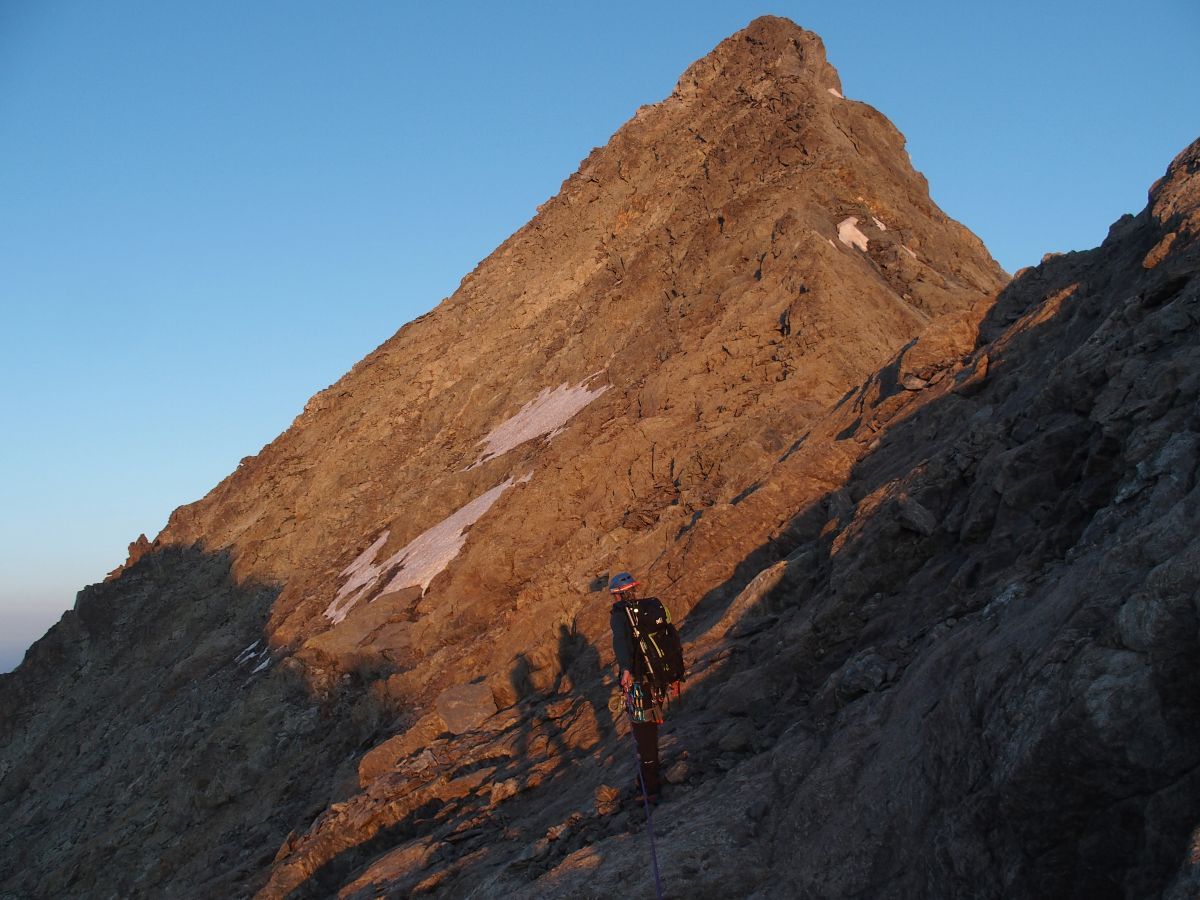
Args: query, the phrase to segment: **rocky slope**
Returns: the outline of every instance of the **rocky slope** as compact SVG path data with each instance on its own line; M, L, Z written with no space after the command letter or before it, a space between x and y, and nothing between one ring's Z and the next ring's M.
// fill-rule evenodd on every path
M1200 486L1200 340L1200 140L1179 156L1140 216L1123 218L1097 250L1055 257L1018 277L996 300L941 319L804 433L722 524L733 535L762 518L752 507L787 497L793 513L686 621L694 677L664 740L671 791L654 818L667 893L692 897L1100 897L1195 896L1200 885L1200 717ZM652 888L643 815L613 801L630 770L627 728L610 713L591 646L564 632L560 685L487 718L465 736L401 734L363 756L360 791L288 841L261 896L650 896Z
M310 404L291 429L172 522L105 584L94 586L0 686L1 867L8 896L408 896L594 896L648 892L643 822L612 797L630 771L625 724L609 712L604 574L631 567L683 618L695 675L665 741L675 788L655 818L670 890L693 896L1146 895L1178 874L1195 819L1195 485L1197 148L1181 155L1141 216L1118 223L1101 249L1052 259L1009 285L976 239L933 207L895 129L870 107L845 99L816 37L783 20L759 19L687 70L670 99L641 110L436 310L401 331Z
M799 429L943 310L964 307L993 291L1004 278L976 239L933 207L895 129L871 108L845 99L816 37L780 20L763 19L690 68L670 98L640 112L434 312L405 328L311 403L292 428L195 505L179 510L153 545L138 541L125 568L80 595L77 605L1 686L6 848L30 862L0 859L18 893L133 892L248 890L287 834L354 789L358 754L397 730L416 736L439 730L455 690L500 708L559 682L561 629L575 635L596 579L615 566L657 572L679 614L723 578L771 524L765 519L736 540L721 535L719 516Z
M268 624L272 646L332 675L352 663L395 674L388 689L406 704L424 699L454 678L506 672L519 650L532 652L520 623L569 621L614 559L645 570L696 515L737 495L797 431L922 329L930 317L992 294L1005 280L978 240L938 211L904 153L900 134L872 108L844 99L817 37L780 20L764 19L724 43L685 73L671 98L643 109L587 160L530 222L486 259L436 311L406 327L310 404L292 428L197 504L177 511L158 543L234 550L235 574L283 585ZM711 586L718 567L679 585L681 599ZM477 659L483 634L495 641L494 652ZM460 549L458 525L472 530ZM440 568L452 543L454 565ZM413 557L395 575L402 551Z
M153 544L137 543L125 568L89 591L12 677L3 679L6 844L35 861L13 877L20 891L63 892L88 883L121 894L175 890L216 877L247 890L286 835L355 788L357 752L398 731L416 736L439 732L459 692L494 710L561 683L561 647L604 642L593 587L612 568L632 567L652 578L679 616L720 583L787 513L784 499L732 537L720 524L749 486L827 406L940 315L989 297L1006 279L976 238L936 209L891 124L865 104L844 99L818 38L781 19L760 19L687 70L670 98L641 110L435 311L404 328L309 405L292 427L198 503L178 510Z

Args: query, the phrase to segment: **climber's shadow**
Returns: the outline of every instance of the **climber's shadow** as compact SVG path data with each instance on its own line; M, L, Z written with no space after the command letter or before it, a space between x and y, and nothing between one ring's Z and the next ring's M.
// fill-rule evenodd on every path
M566 687L583 696L591 706L595 718L598 734L598 743L603 744L616 732L615 723L612 712L608 704L609 688L598 650L572 623L572 628L560 623L559 629L557 657L559 673L555 685L555 694Z

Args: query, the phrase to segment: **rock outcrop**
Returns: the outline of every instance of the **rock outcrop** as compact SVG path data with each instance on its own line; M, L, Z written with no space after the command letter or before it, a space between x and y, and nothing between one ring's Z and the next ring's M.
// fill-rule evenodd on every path
M654 820L665 882L686 896L1132 896L1196 890L1188 837L1197 824L1197 516L1200 145L1186 150L1152 191L1148 210L1117 223L1100 249L1054 257L1009 283L976 239L934 207L893 126L869 106L846 99L815 35L768 16L728 39L686 72L669 99L641 110L435 311L408 325L310 404L289 430L172 522L107 582L93 587L0 686L0 808L6 823L0 866L8 895L345 897L645 895L650 887L641 812L619 802L630 772L628 727L609 705L606 574L635 570L682 620L693 675L663 739L668 793Z

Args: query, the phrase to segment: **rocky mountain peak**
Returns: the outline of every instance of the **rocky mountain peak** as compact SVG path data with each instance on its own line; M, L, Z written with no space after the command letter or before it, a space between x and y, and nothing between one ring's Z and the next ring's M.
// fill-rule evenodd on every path
M745 92L767 96L767 85L774 83L777 90L799 91L803 89L841 92L840 78L833 66L828 63L823 42L814 32L807 31L788 19L774 16L762 16L752 21L747 27L725 39L709 54L692 64L681 76L671 97L683 99L705 96L716 97Z
M576 608L596 575L615 563L605 542L643 542L633 562L666 565L663 544L714 503L727 503L753 483L753 472L792 433L941 313L967 307L1003 284L1004 276L975 237L937 210L902 149L899 133L869 106L841 99L817 37L781 19L765 18L729 39L689 70L691 87L639 112L571 175L531 221L482 262L440 307L398 332L336 385L314 399L293 427L199 503L177 511L158 542L230 549L237 573L281 583L270 626L272 643L332 676L365 652L389 658L421 695L441 680L399 646L377 640L384 622L390 641L460 647L496 622L496 605L542 608ZM492 659L470 662L472 674L503 678L514 646L500 639ZM539 521L539 535L529 547L517 548L507 517Z

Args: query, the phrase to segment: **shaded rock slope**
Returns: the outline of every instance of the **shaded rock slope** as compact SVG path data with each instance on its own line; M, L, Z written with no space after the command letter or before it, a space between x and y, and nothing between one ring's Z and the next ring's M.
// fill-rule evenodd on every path
M0 685L0 896L643 896L651 891L642 815L619 801L632 771L627 726L611 713L605 575L633 568L683 621L693 676L663 738L671 790L654 819L668 892L688 896L1136 896L1195 893L1189 832L1196 824L1197 588L1197 246L1200 147L1178 157L1142 214L1118 222L1100 249L1052 258L1008 283L977 239L935 209L893 126L869 106L846 99L816 37L781 19L762 18L689 68L668 100L641 110L435 311L406 327L310 403L292 427L199 502L176 512L162 535L79 601Z

